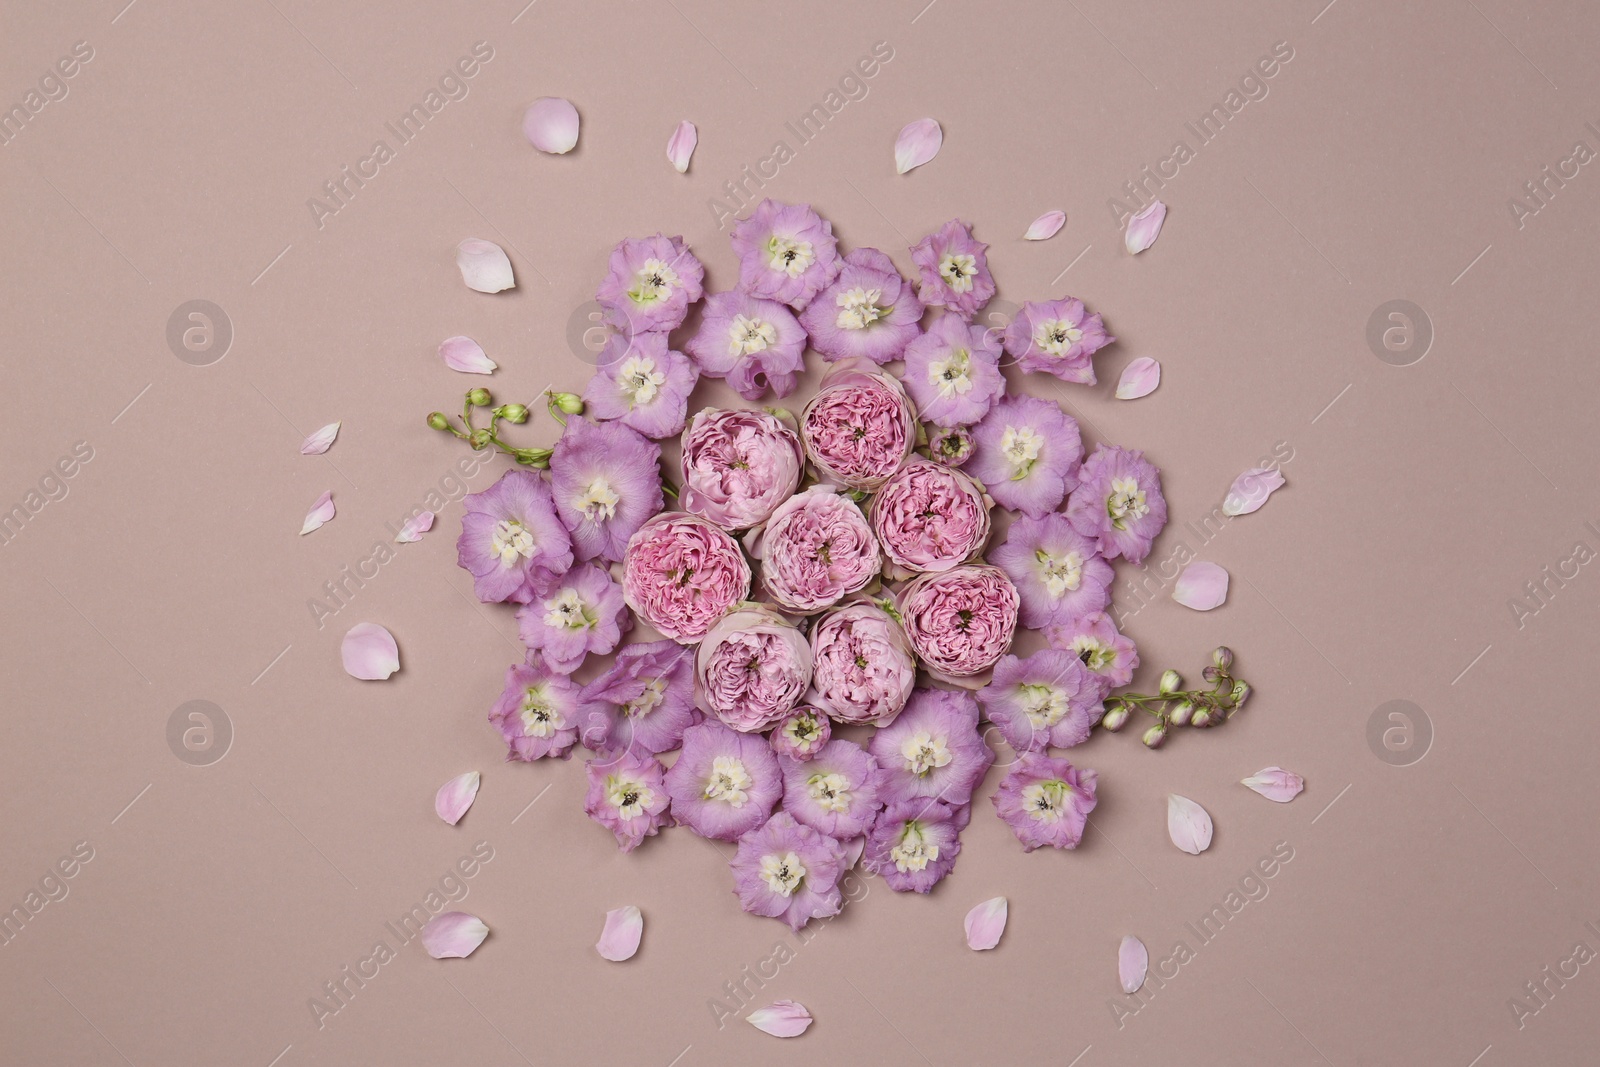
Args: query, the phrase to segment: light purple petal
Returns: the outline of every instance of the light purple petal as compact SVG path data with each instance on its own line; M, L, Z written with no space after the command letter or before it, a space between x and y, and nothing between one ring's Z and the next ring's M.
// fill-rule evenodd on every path
M1210 846L1214 829L1212 819L1202 806L1187 798L1176 794L1168 794L1168 829L1171 840L1179 849L1192 855L1198 855Z
M479 787L481 779L479 772L474 771L462 774L446 782L436 793L435 802L436 815L450 825L456 825L472 805Z
M413 543L421 540L423 534L431 530L435 520L435 513L431 511L423 511L404 522L394 539L398 543Z
M580 122L578 112L571 102L562 97L540 97L526 111L523 124L524 134L535 148L548 154L565 154L577 144Z
M511 263L502 248L492 242L476 238L467 238L458 245L457 264L465 284L473 290L486 293L495 293L515 287L515 283Z
M1186 566L1178 578L1172 593L1172 599L1195 610L1206 611L1216 608L1226 601L1229 582L1228 572L1219 565L1205 561L1195 561Z
M1131 935L1126 935L1119 945L1118 960L1119 982L1124 993L1132 994L1141 988L1145 980L1148 967L1148 952L1141 940Z
M370 623L359 623L347 632L342 642L341 653L344 669L353 677L364 680L386 680L401 667L397 645L391 633L381 625Z
M306 437L300 449L302 455L320 455L326 453L334 442L341 427L341 422L336 421L325 426Z
M1128 364L1121 375L1115 394L1117 399L1128 400L1142 398L1155 390L1160 383L1161 369L1159 362L1149 357L1139 357Z
M847 871L854 869L859 862L864 852L867 842L867 835L861 835L844 842L845 850L845 860L843 870Z
M316 501L306 515L300 532L302 536L316 530L335 517L336 510L331 498L331 491L325 491Z
M803 1033L812 1022L812 1016L804 1006L792 1000L785 999L776 1001L770 1006L752 1011L746 1018L747 1022L766 1033L776 1037L785 1038L796 1037Z
M1152 245L1159 235L1167 212L1166 205L1157 199L1129 219L1125 235L1125 244L1128 251L1133 254L1142 252Z
M1304 779L1299 775L1274 765L1263 769L1248 777L1241 780L1242 784L1270 800L1281 803L1288 803L1304 789Z
M932 160L938 153L942 144L942 131L937 121L931 118L923 118L908 124L900 132L895 143L895 153L897 173L904 174L915 168Z
M1257 467L1246 471L1237 477L1230 488L1222 506L1223 514L1234 517L1255 512L1261 508L1273 492L1284 485L1286 480L1278 468L1263 468Z
M698 138L696 125L685 119L678 126L669 140L667 148L667 156L678 173L685 173L689 166L692 155L697 145Z
M1005 930L1008 914L1008 899L1001 895L976 905L967 913L964 922L967 943L970 949L981 951L995 948Z
M1058 209L1042 214L1031 223L1024 235L1024 239L1031 241L1040 241L1049 239L1057 233L1063 226L1066 220L1066 214Z
M643 924L641 912L636 906L628 905L607 912L602 933L595 947L600 955L607 960L615 962L625 961L633 957L638 950L642 936Z
M436 959L467 957L482 943L489 933L487 926L477 917L463 912L444 912L430 920L423 928L419 936L429 955Z
M482 347L473 339L463 336L456 336L447 339L439 345L438 354L448 367L454 370L465 373L490 374L497 368L497 364L487 356Z

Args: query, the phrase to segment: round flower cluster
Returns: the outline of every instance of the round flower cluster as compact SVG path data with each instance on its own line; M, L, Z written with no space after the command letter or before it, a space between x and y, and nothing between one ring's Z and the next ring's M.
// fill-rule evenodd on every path
M458 553L483 602L514 602L527 660L511 667L491 716L517 761L588 751L586 811L628 851L671 824L738 846L731 864L743 907L798 927L841 910L840 877L859 861L897 890L926 892L954 866L975 793L995 759L983 723L1017 752L991 799L1024 847L1075 848L1095 802L1096 776L1049 751L1083 743L1139 660L1108 614L1115 557L1140 563L1167 519L1158 471L1138 452L1101 444L1086 456L1078 423L1054 401L1008 392L1004 366L1092 384L1092 354L1111 341L1099 317L1074 298L1029 304L1003 332L972 324L995 290L983 245L963 222L951 221L910 250L911 276L876 248L842 252L830 226L809 207L765 201L733 229L738 286L707 295L704 267L679 237L622 240L596 296L614 332L581 399L561 393L550 411L570 416L554 449L512 451L524 465L467 499ZM781 400L797 389L808 347L832 365L797 414L775 407L690 410L699 378L721 378L746 401ZM1049 646L1024 658L1011 653L1018 627L1043 634ZM677 477L663 478L661 439L679 437ZM1014 513L995 544L995 505ZM693 305L704 300L696 325L675 340Z

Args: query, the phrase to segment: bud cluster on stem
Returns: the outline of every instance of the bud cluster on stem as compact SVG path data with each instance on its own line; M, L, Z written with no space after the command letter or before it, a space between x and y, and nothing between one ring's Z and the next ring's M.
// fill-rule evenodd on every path
M426 416L427 425L434 430L451 433L479 452L492 446L511 456L521 465L542 469L548 467L552 448L520 448L508 444L499 437L498 427L501 422L519 425L527 422L532 412L526 405L514 403L491 408L489 425L481 427L474 425L475 409L491 407L494 403L492 395L486 388L477 387L466 392L459 425L443 412L435 411ZM582 399L571 393L549 393L548 408L551 414L564 424L561 413L580 414L583 409Z
M1100 725L1111 732L1119 731L1127 725L1134 711L1145 711L1157 720L1141 736L1142 743L1149 748L1158 748L1164 743L1171 728L1187 726L1202 728L1218 725L1230 718L1244 706L1252 691L1251 685L1231 674L1234 656L1231 650L1224 646L1213 651L1211 664L1201 672L1205 681L1213 685L1210 689L1184 690L1182 677L1175 670L1167 670L1161 676L1156 694L1120 693L1105 699L1105 711Z

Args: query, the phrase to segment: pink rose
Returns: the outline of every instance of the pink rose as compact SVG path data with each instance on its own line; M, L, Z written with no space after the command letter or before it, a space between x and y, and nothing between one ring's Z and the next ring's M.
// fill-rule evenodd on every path
M800 613L813 613L866 586L880 570L880 556L877 538L858 506L831 486L815 485L783 502L774 512L753 546L753 553L762 563L760 574L764 589L781 607Z
M971 565L917 578L900 591L899 606L910 643L932 675L948 681L970 678L992 668L1011 646L1021 601L1009 577L995 566Z
M944 572L979 555L990 534L990 500L981 486L965 473L916 456L882 487L869 506L869 518L889 559L907 572Z
M666 512L652 518L630 537L624 556L623 594L628 607L665 636L687 645L700 640L717 620L734 604L747 597L751 581L751 569L737 543L727 533L699 517L679 512Z
M801 431L810 460L825 478L855 489L874 490L900 468L915 445L915 411L901 384L891 375L878 371L870 361L858 357L837 362L823 378L818 391L802 412Z
M719 619L703 639L696 654L697 704L732 728L745 733L761 731L781 719L799 703L811 681L812 661L810 646L798 628L771 609L755 604L746 604Z
M728 530L742 530L763 522L798 487L804 462L800 439L788 423L764 411L705 408L692 417L681 438L683 485L680 506Z
M813 703L841 722L889 725L905 706L915 684L916 665L908 639L899 622L878 603L862 598L821 615L812 631L813 665Z

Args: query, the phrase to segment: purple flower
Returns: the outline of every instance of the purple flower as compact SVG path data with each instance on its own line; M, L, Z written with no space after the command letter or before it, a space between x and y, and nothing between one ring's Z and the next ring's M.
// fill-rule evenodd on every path
M844 840L858 836L869 828L879 807L877 786L878 768L872 756L858 745L846 740L832 740L810 760L805 762L785 758L780 761L785 781L783 808L804 824L835 839Z
M803 362L806 337L803 327L788 308L776 301L759 298L737 290L709 296L698 331L685 347L707 377L722 378L746 400L755 401L770 387L775 397L783 398L794 391Z
M1140 563L1149 552L1153 541L1167 521L1167 507L1161 489L1159 470L1143 458L1141 451L1101 445L1083 463L1078 473L1078 485L1071 493L1066 513L1078 532L1098 539L1100 553L1108 559L1121 556L1131 563Z
M1000 344L985 327L970 325L959 315L947 312L936 318L925 334L912 341L905 349L904 383L924 419L940 426L959 426L979 422L1006 388L999 368Z
M507 760L531 761L547 756L567 757L576 739L579 718L578 687L567 675L555 672L542 662L508 667L504 691L489 713L489 721L498 728L509 747Z
M1139 657L1134 643L1120 634L1110 617L1104 612L1094 612L1067 623L1049 625L1045 630L1050 646L1075 654L1098 681L1101 700L1113 689L1127 685L1131 680L1134 669L1139 665Z
M1070 747L1086 741L1097 718L1102 695L1099 678L1090 674L1083 662L1069 652L1046 648L1025 659L1006 654L996 665L991 682L976 694L987 718L997 727L1007 742L1019 753L1053 747Z
M863 862L867 869L884 877L887 885L894 891L926 893L952 869L961 849L959 834L969 816L963 812L965 805L958 807L937 800L911 799L891 803L878 817L868 837Z
M808 205L789 205L765 198L750 216L738 222L730 235L731 245L740 259L740 288L753 296L774 300L801 310L839 274L841 266L830 224L818 216Z
M618 652L611 667L581 690L584 714L583 745L605 755L625 751L656 755L679 747L685 729L701 720L693 699L693 652L673 640L627 645Z
M1070 849L1076 847L1081 840L1089 814L1096 805L1097 772L1088 769L1080 771L1065 759L1055 758L1039 752L1030 752L1023 755L1004 778L992 799L1000 816L1028 852L1043 846Z
M800 823L788 814L780 811L764 824L740 837L735 858L730 862L742 907L749 913L778 918L797 931L811 919L837 915L842 908L842 895L837 882L846 870L844 845Z
M882 772L880 790L885 800L936 798L952 804L966 804L995 756L980 734L978 705L970 692L938 689L918 689L893 723L876 731L868 745Z
M616 420L654 440L676 435L683 429L689 396L698 379L698 371L688 357L667 347L667 334L651 332L631 336L612 333L600 355L597 370L583 394L587 412L598 420Z
M920 272L919 294L924 304L947 308L969 321L995 293L996 287L986 261L987 245L974 239L970 227L958 220L950 220L938 231L925 238L910 250Z
M1101 317L1098 313L1087 313L1082 300L1067 298L1045 302L1025 302L1022 310L1007 327L1005 333L1005 350L1017 360L1017 365L1024 371L1040 371L1051 374L1065 381L1092 385L1097 382L1090 356L1116 339L1106 333Z
M665 769L655 757L628 752L611 759L591 759L585 766L588 788L585 800L585 811L592 819L612 831L623 852L633 851L646 836L655 836L661 827L673 824L667 811L670 801L664 782Z
M530 650L542 650L545 659L555 671L569 674L578 668L589 653L606 654L615 649L623 634L632 627L633 619L626 606L621 586L602 567L591 563L577 567L544 596L531 601L517 611L520 636Z
M569 422L549 459L554 499L560 518L572 535L575 554L580 561L596 558L620 562L632 534L663 507L660 446L619 422L596 423L576 417Z
M545 590L570 568L573 561L572 538L556 513L549 484L538 473L516 469L506 471L492 487L463 498L462 532L457 542L458 564L473 575L476 596L485 603L510 601L525 603Z
M807 761L813 759L823 747L827 745L831 736L831 721L824 712L814 707L802 705L791 710L774 725L770 735L770 742L775 754L796 761Z
M928 430L928 456L934 461L952 468L961 468L970 458L974 449L974 441L970 426L942 427L929 425Z
M813 348L828 361L861 356L880 366L900 357L906 345L919 334L923 305L887 255L873 248L859 248L846 255L838 278L812 300L800 316Z
M782 777L777 761L763 735L738 733L718 721L706 721L685 730L682 753L664 778L672 801L672 812L677 821L703 837L731 841L764 823L782 792Z
M609 266L610 272L597 291L596 298L606 310L606 319L630 336L648 332L667 332L683 323L689 305L702 297L703 267L679 237L669 237L659 234L650 238L622 240L612 251Z
M761 410L702 408L690 421L681 441L682 507L728 530L742 530L762 523L798 488L804 465L803 447L791 421Z
M1005 542L990 551L987 559L1010 575L1021 599L1020 622L1029 629L1041 629L1052 624L1064 624L1088 614L1104 610L1110 602L1110 587L1115 577L1112 565L1098 554L1097 541L1078 532L1063 513L1051 513L1039 518L1019 518L1010 525Z
M995 502L1036 519L1056 509L1065 498L1078 472L1083 453L1080 431L1076 420L1064 413L1055 401L1025 395L1003 398L974 431L975 453L966 470L984 483Z

